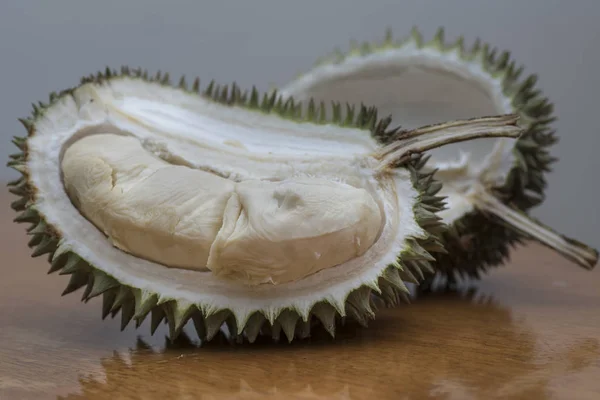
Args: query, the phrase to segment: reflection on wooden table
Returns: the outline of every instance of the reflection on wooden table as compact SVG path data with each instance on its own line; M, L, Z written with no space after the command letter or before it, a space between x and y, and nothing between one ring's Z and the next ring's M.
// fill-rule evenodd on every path
M64 297L59 296L69 277L45 274L49 267L44 258L31 259L23 226L10 223L14 215L8 206L9 196L1 195L0 214L2 260L0 264L0 399L381 399L600 399L600 271L585 271L561 259L542 247L531 245L514 252L512 262L488 275L472 289L458 293L437 293L416 299L413 304L381 311L367 329L351 324L339 329L336 341L320 330L306 341L274 343L263 339L252 345L228 344L223 337L200 348L191 325L185 330L189 335L172 344L165 340L166 330L163 326L151 337L147 320L136 332L132 324L122 333L119 329L119 318L101 320L100 298L85 304L79 303L80 291Z

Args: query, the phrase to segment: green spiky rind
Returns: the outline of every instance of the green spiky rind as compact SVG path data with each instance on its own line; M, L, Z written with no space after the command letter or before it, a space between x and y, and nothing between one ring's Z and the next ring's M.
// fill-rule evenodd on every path
M102 296L102 317L121 315L122 331L134 320L136 329L149 318L151 335L163 323L167 323L170 339L175 340L188 322L192 321L200 338L206 342L216 336L224 323L228 327L230 334L238 340L254 341L258 334L267 334L278 340L282 334L289 340L310 337L311 329L319 325L333 336L340 320L350 318L365 326L379 306L392 306L409 301L409 291L404 282L418 283L426 276L433 273L432 254L444 251L439 235L445 227L436 213L444 208L443 198L436 196L441 187L433 178L433 173L421 173L427 159L416 154L403 166L410 171L413 184L419 195L413 209L416 221L423 231L422 236L408 238L409 246L399 255L396 262L384 269L376 281L366 283L349 293L342 308L324 300L315 304L309 313L307 320L303 320L297 310L284 309L271 322L259 310L251 315L243 326L237 326L232 310L226 309L217 310L197 304L188 304L176 299L161 297L160 293L150 293L122 283L61 245L61 233L49 223L36 208L36 193L27 169L28 155L27 139L35 134L36 122L52 104L64 96L71 95L74 88L50 95L50 103L35 105L31 118L21 120L27 131L27 137L15 137L13 142L20 150L7 164L22 174L20 178L8 184L11 192L19 197L11 206L19 213L14 222L31 224L27 229L32 238L29 243L35 257L47 254L51 266L48 272L70 276L64 295L83 289L82 302ZM245 100L237 100L237 91L218 88L212 82L204 92L200 92L197 79L191 90L203 96L208 96L224 104L235 104L252 107L263 112L271 112L300 121L323 123L327 120L323 114L302 115L291 99L285 103L267 100L258 107L253 93ZM387 131L389 119L377 121L377 110L364 107L356 114L351 106L343 113L339 104L332 116L338 125L368 127L376 138L394 135L398 129ZM167 85L169 80L159 75L150 79L145 72L131 72L125 67L120 75L113 71L82 79L82 85L92 81L98 83L124 75L133 76ZM189 91L182 77L179 88Z
M549 150L559 140L549 125L556 120L553 103L536 87L537 75L522 76L524 67L517 64L508 51L501 51L477 38L470 50L465 48L464 39L461 35L452 43L446 43L444 28L439 28L432 39L426 42L417 28L413 28L410 35L398 40L394 40L391 30L387 31L384 40L378 43L353 44L348 52L344 53L339 50L317 61L316 66L342 63L351 57L368 55L389 50L396 50L409 45L431 48L444 53L454 52L465 61L478 61L491 77L502 79L503 94L510 98L515 113L519 115L524 131L520 138L516 140L513 151L515 162L504 184L492 189L500 200L525 213L542 202L547 182L544 174L551 171L551 165L558 160L551 156ZM508 259L511 247L521 244L525 236L502 223L499 219L476 210L460 218L441 237L447 252L437 254L436 273L451 284L460 279L478 279L490 268L504 264ZM427 290L435 277L430 276L419 286L419 290ZM377 136L383 145L396 140L393 136Z
M190 93L194 93L203 97L221 104L238 107L263 113L276 115L299 123L306 122L317 124L332 124L342 127L347 127L370 130L376 135L385 136L391 134L387 130L388 124L378 124L377 109L362 105L357 109L354 105L338 102L330 103L331 111L328 117L326 104L322 102L307 101L305 111L301 102L297 102L292 98L284 98L275 91L265 92L261 94L255 86L248 90L242 90L235 81L229 85L216 84L212 79L205 88L201 89L200 79L196 78L191 86L187 82L185 76L180 77L177 84L173 84L169 74L158 72L152 76L147 71L140 68L133 69L125 66L119 70L107 68L103 71L80 79L80 85L91 83L100 85L115 79L126 77L130 79L137 79L167 87L177 88Z

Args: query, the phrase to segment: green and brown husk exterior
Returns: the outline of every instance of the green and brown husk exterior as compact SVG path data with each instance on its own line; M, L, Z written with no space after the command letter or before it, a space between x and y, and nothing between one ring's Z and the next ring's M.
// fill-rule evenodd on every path
M515 210L524 214L544 201L544 192L547 185L545 174L551 171L551 165L558 160L550 155L550 149L558 140L550 124L556 120L553 103L536 87L537 75L521 76L524 68L511 58L509 51L501 51L478 38L470 49L465 48L462 35L453 43L445 43L444 28L439 28L431 41L425 42L417 29L413 28L410 36L396 41L388 28L383 42L358 44L354 41L348 53L336 50L328 56L318 60L315 66L341 63L349 57L362 56L393 49L399 49L411 43L420 48L430 47L440 52L457 52L462 59L468 61L477 61L492 77L502 79L503 93L512 100L513 112L520 116L520 124L525 130L516 143L513 152L516 161L504 184L492 189L492 193L505 204ZM428 290L435 279L440 278L452 287L458 280L477 279L491 268L502 264L508 260L511 248L523 242L528 236L507 225L495 216L476 210L455 221L441 236L447 252L437 254L436 276L431 276L418 287L422 291ZM393 137L379 136L380 143L385 144L394 141ZM576 242L577 246L590 249L582 243ZM573 239L563 238L573 243Z
M443 208L443 198L436 195L442 185L434 180L431 173L420 173L426 159L416 155L403 166L411 170L414 186L422 194L414 209L417 221L427 234L425 238L416 237L412 239L410 248L398 256L398 262L387 267L376 285L364 285L349 294L342 311L323 301L312 307L308 320L304 321L295 310L287 309L280 313L272 324L259 312L252 314L244 327L237 327L230 309L208 310L196 305L183 307L176 299L166 299L158 293L146 293L137 288L123 285L73 252L60 252L61 233L54 227L48 224L36 208L36 188L30 183L28 169L28 138L36 135L36 123L53 104L63 96L69 96L76 88L50 95L49 103L34 104L32 116L21 120L27 131L27 137L14 137L13 142L19 150L8 164L23 175L17 180L9 183L10 192L20 197L10 205L19 214L14 221L29 224L28 233L32 237L28 245L33 249L32 257L47 256L51 266L49 272L71 276L63 295L83 289L82 300L87 301L98 296L102 296L102 317L121 315L121 329L125 329L133 319L137 328L150 315L152 335L162 322L168 323L170 339L176 339L188 321L192 320L200 339L211 340L225 322L234 339L254 341L259 333L270 335L277 340L283 334L289 339L309 337L312 327L320 325L334 337L336 325L349 317L364 325L373 317L378 306L390 306L409 301L409 292L404 282L418 283L434 272L431 262L436 259L429 253L444 252L438 236L446 227L435 213ZM324 103L317 106L312 102L306 113L302 114L300 105L289 99L285 101L274 93L260 97L256 88L243 92L234 84L231 88L210 83L202 92L197 78L190 88L182 77L178 85L180 89L205 97L226 105L254 109L258 112L271 113L300 122L327 123L331 120L337 125L367 128L377 137L389 137L394 135L395 130L388 131L389 119L378 120L376 110L363 107L357 112L351 107L336 105L330 119L325 113ZM150 78L145 70L124 68L119 71L109 70L82 79L81 84L92 83L99 84L123 76L170 86L169 75L160 73Z

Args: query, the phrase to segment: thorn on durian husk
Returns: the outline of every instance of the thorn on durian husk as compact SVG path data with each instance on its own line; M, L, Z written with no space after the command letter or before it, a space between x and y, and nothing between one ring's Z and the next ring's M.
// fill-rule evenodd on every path
M192 86L192 91L196 93L199 93L200 87L200 80L199 78L195 78L195 79Z
M331 336L331 337L335 337L335 323L336 311L334 307L329 304L323 302L319 302L314 306L312 311L321 323L324 328Z
M206 340L209 341L219 332L221 327L230 314L230 310L221 310L209 315L204 319L204 324L206 331Z
M90 299L98 296L108 291L109 290L118 288L120 284L115 279L103 272L99 270L94 270L92 276L93 274L93 282L90 289L89 293L87 293L84 299L86 302Z
M64 296L75 291L84 286L88 284L89 278L89 274L84 271L77 271L70 275L70 279L67 285L62 294Z
M385 31L385 33L383 43L384 46L389 46L393 45L393 33L391 27L387 27Z
M150 329L151 335L154 335L159 325L163 322L166 317L166 313L165 313L163 308L161 307L154 307L151 312L151 322ZM194 322L196 321L194 318ZM201 337L202 339L205 337Z
M121 318L120 331L124 331L129 323L132 319L134 315L135 309L135 304L133 299L129 298L123 302L120 309L121 313Z
M254 312L250 317L244 329L245 334L247 338L250 343L254 343L259 333L262 326L266 321L266 319L263 314L259 312Z
M108 291L103 293L102 304L102 312L101 316L103 320L110 314L111 308L112 308L118 292L118 290L110 290Z
M134 291L135 303L135 312L134 319L136 319L137 323L141 324L145 318L152 310L152 309L158 305L158 296L154 293L150 293L143 290L138 289Z
M411 36L417 47L420 48L423 46L423 39L421 34L417 28L418 27L413 27L411 30Z
M295 336L296 324L299 318L298 313L292 310L286 309L279 316L277 320L281 326L282 329L289 342L291 343Z
M444 50L445 38L444 40L445 32L445 31L443 27L439 27L436 32L431 42L434 46L441 50Z
M196 306L189 304L179 304L174 301L164 304L163 308L165 312L167 321L169 326L169 338L173 341L179 336L184 326L196 311Z

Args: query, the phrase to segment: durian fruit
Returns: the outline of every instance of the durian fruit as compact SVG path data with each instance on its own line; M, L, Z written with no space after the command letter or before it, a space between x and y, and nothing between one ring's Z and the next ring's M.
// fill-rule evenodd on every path
M33 116L22 121L29 134L13 139L20 151L9 164L23 176L10 184L10 191L21 197L11 205L19 214L15 221L29 223L33 256L49 255L50 271L71 276L64 294L83 288L83 301L102 295L102 316L121 314L122 330L134 319L137 328L150 314L152 334L163 320L168 323L170 338L175 339L191 318L200 338L209 341L224 327L234 339L254 341L259 333L289 339L309 337L312 326L319 324L334 336L336 324L349 316L365 326L379 305L394 305L409 298L406 282L418 283L431 269L432 253L444 252L437 235L445 228L436 214L443 206L443 199L436 194L442 186L421 170L424 159L421 152L452 142L487 137L517 137L521 132L515 114L455 121L408 131L388 128L389 119L378 119L376 108L335 106L330 119L313 101L304 115L298 102L272 94L259 95L258 91L210 84L202 91L198 78L189 89L183 77L177 86L171 84L167 73L151 77L140 69L107 70L83 79L78 86L50 96L50 103L34 105Z
M529 211L544 200L545 174L555 160L548 152L557 139L550 125L555 120L553 105L536 86L537 75L522 76L523 67L513 60L508 51L501 51L477 39L472 48L466 50L462 35L453 43L445 43L443 28L439 28L432 40L426 42L415 27L411 35L395 41L390 29L381 43L353 44L347 54L337 49L333 54L318 61L314 67L278 89L280 95L302 101L307 100L345 102L352 104L364 103L377 107L381 114L392 115L392 123L402 123L407 128L424 124L470 116L510 113L518 114L525 133L517 139L506 138L484 141L476 140L443 147L432 151L424 171L438 170L435 177L444 184L439 195L447 197L447 207L439 214L450 228L441 236L448 253L437 254L436 276L430 278L418 288L427 291L434 280L451 288L460 280L479 279L489 268L501 265L508 259L510 248L526 239L535 239L586 269L592 269L598 261L598 251L559 233L528 216Z

